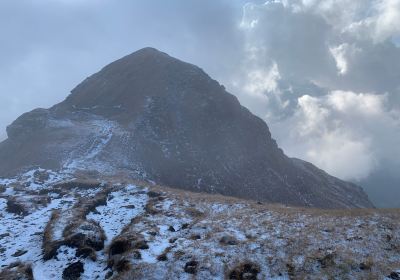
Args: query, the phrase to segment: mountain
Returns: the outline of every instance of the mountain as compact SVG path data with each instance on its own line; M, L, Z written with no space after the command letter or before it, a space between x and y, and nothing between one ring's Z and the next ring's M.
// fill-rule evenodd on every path
M37 109L22 115L7 128L8 138L0 144L0 176L11 176L37 167L70 173L80 170L89 172L141 179L176 188L234 196L268 202L281 203L291 205L330 208L374 207L360 187L333 177L308 162L287 157L272 138L266 123L241 105L234 96L226 92L225 88L199 68L191 64L183 62L153 48L145 48L113 62L78 85L64 101L48 109Z

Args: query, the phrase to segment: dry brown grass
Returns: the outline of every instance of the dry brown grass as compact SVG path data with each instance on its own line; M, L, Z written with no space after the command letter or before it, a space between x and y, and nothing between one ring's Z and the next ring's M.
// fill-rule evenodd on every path
M266 202L261 204L257 201L221 195L219 194L211 194L203 192L196 192L152 184L135 180L136 184L142 185L156 192L164 192L169 197L176 198L177 200L190 201L196 202L196 204L207 203L219 203L231 205L242 204L248 205L250 207L255 210L262 211L275 211L280 213L293 214L302 214L314 216L321 216L340 217L344 216L357 217L363 217L378 214L387 216L392 218L396 218L400 217L400 209L397 208L393 209L358 208L350 209L325 209L289 206L277 203L270 203Z
M42 247L44 260L48 260L54 258L57 253L58 248L62 245L59 241L54 240L53 231L54 224L56 221L60 216L61 212L58 210L53 210L50 219L46 225L45 230L44 228Z
M105 233L98 222L91 220L87 220L82 219L78 220L75 220L66 226L63 232L64 241L63 243L71 247L75 247L79 249L87 247L93 248L96 251L102 250L104 247L104 243L106 239ZM83 230L92 232L92 234L88 236L80 232Z
M192 201L197 204L206 203L219 203L231 205L242 204L247 205L253 209L259 211L275 211L281 213L294 214L298 214L300 213L310 215L349 216L360 216L371 215L375 213L394 214L392 215L400 216L400 209L326 209L299 207L288 206L277 203L270 203L266 202L261 204L257 201L221 195L219 194L211 194L203 192L196 192L159 185L155 185L148 182L137 180L131 180L127 179L124 183L129 184L133 184L148 188L151 192L164 193L167 197L185 201Z
M111 256L123 254L131 250L132 248L131 240L128 239L128 237L122 236L113 240L110 245L108 249L108 255Z
M258 203L254 201L203 193L197 193L139 182L131 181L127 179L125 183L140 184L150 190L150 197L145 208L146 214L133 219L112 242L108 250L110 267L122 272L113 279L141 279L147 269L157 269L161 266L169 267L169 260L181 265L192 254L203 251L206 244L212 244L223 250L205 258L220 258L232 257L230 250L239 255L235 262L227 263L226 273L240 278L241 273L251 244L257 244L270 255L263 257L274 276L287 273L293 279L310 279L309 275L324 275L333 279L376 279L380 276L387 275L400 264L382 257L400 251L400 239L396 233L399 229L400 209L346 209L328 210L312 208L290 207L278 204ZM137 233L153 231L154 225L171 215L177 218L184 217L189 220L190 225L186 227L188 233L181 233L179 229L175 235L180 239L159 256L159 261L164 263L151 266L133 261L138 248L144 248L145 241L141 243ZM232 225L248 239L229 246L218 243L227 229L227 225ZM80 217L84 216L107 198L106 191L92 200L80 200ZM160 197L164 197L173 202L167 211L162 210ZM201 233L201 239L195 238L191 230L198 230L203 227L207 229ZM178 244L183 240L191 244L187 251ZM131 261L129 271L117 267L124 267L127 259ZM259 240L261 234L269 236L267 240ZM367 255L373 250L378 251L376 256ZM367 247L366 253L356 251ZM303 256L304 260L298 262L298 256ZM112 252L117 246L123 249ZM149 236L147 242L152 242ZM219 205L224 206L219 210ZM284 257L278 256L284 253Z
M120 272L127 271L124 269L120 270L121 266L126 268L128 267L124 265L129 265L130 268L130 263L125 262L126 259L140 259L141 257L139 250L144 250L149 248L145 239L143 235L133 232L124 231L127 232L118 236L112 240L109 246L106 251L108 255L108 266Z
M77 213L76 216L82 219L86 219L85 218L90 212L95 211L96 207L104 205L106 205L108 196L113 190L113 188L109 186L105 186L103 190L98 193L92 198L81 198L76 204L75 208Z
M194 218L200 218L204 217L205 213L199 210L194 207L189 207L185 209L185 212L189 215Z
M83 246L79 248L78 248L76 252L76 256L84 258L88 258L92 260L92 261L96 261L97 259L96 250L91 247L87 246Z
M109 186L105 186L105 189L96 194L93 198L81 198L70 211L72 212L71 216L64 226L63 234L63 240L54 240L53 232L55 223L63 216L61 215L68 215L57 210L53 211L49 221L46 226L44 232L43 244L42 244L44 259L48 260L56 256L58 248L63 245L67 245L79 249L77 253L95 260L95 253L92 251L97 251L103 249L106 237L104 231L98 222L86 220L86 216L98 206L106 204L108 195L113 189ZM90 227L93 231L94 236L99 237L98 239L94 240L78 232L80 226ZM61 189L65 188L76 188L77 186L76 182L72 183L68 182L66 183L58 184L57 188ZM87 184L87 182L80 182L77 187L86 188L98 187L98 183Z
M155 215L160 213L160 211L159 210L155 208L155 206L158 201L157 199L152 198L148 200L145 206L145 210L147 214L151 215Z
M65 190L69 191L76 188L84 190L91 189L99 188L102 184L98 180L92 179L85 179L87 180L79 179L74 179L74 180L62 182L54 185L52 189L58 189Z
M10 213L22 216L26 216L28 213L28 211L23 204L18 201L17 200L15 197L8 197L7 200L7 204L6 211Z
M26 280L34 280L33 275L32 267L31 264L27 264L19 262L11 264L8 267L1 271L0 272L0 279L5 280L17 280L21 279Z

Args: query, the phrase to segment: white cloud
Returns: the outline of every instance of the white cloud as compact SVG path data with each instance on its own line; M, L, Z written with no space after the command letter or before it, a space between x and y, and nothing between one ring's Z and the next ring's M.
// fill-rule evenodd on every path
M244 86L244 90L251 95L263 98L266 97L265 92L272 92L277 90L277 82L280 78L279 70L276 63L273 63L270 69L256 69L248 72L246 83Z
M357 94L353 92L347 91L334 91L329 95L327 97L327 103L331 105L333 109L334 109L344 114L354 114L370 116L374 115L381 118L380 114L385 114L385 103L387 100L386 95L367 94L361 93Z
M390 37L400 34L400 0L382 0L377 2L376 6L377 11L377 15L373 18L371 20L375 30L374 34L374 39L377 41L382 41Z
M329 172L344 179L360 180L367 177L378 167L387 164L394 166L400 164L400 149L396 149L395 142L400 143L400 50L390 39L399 35L400 21L400 0L287 0L283 1L268 1L262 5L250 4L245 5L240 29L244 35L245 56L237 77L241 77L244 81L236 81L244 104L252 106L260 116L265 118L278 142L289 155L306 159ZM262 107L254 103L263 98ZM272 69L277 69L278 76Z
M321 97L313 97L305 95L298 99L298 107L295 113L288 119L275 125L279 129L287 131L284 135L284 139L279 139L284 148L291 155L309 160L328 172L341 178L359 180L366 177L377 165L380 159L379 154L373 147L376 139L367 132L374 128L374 123L378 117L375 113L382 110L382 100L372 95L335 91Z
M346 51L347 44L342 44L336 47L331 47L330 50L331 53L334 58L335 59L339 74L342 75L346 74L348 66L348 61L347 63L346 55L345 51Z
M325 134L327 128L325 126L330 114L329 110L323 106L318 98L309 96L310 95L304 95L298 99L298 105L299 109L296 113L295 116L297 124L297 132L299 136L306 137L316 137Z
M294 114L284 121L272 124L273 132L280 130L277 134L279 142L290 155L308 160L332 174L344 179L360 180L366 177L380 164L388 160L397 163L400 152L393 144L400 139L399 112L388 109L387 102L387 96L370 94L339 91L332 91L323 96L315 97L305 95L298 98L298 106Z
M373 152L371 152L371 145L369 139L365 139L359 140L351 135L347 135L346 131L336 130L330 131L318 138L316 140L313 146L309 146L305 155L308 160L315 163L329 173L334 174L339 177L347 179L358 180L365 178L377 165L377 161Z

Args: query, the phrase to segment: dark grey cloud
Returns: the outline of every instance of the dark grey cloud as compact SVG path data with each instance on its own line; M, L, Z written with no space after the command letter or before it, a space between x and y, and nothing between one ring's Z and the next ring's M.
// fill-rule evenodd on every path
M168 1L144 0L120 0L116 1L96 0L5 0L0 2L0 131L0 138L5 138L5 126L22 113L37 107L47 107L64 99L73 87L108 63L145 46L153 46L172 55L200 66L213 77L226 85L227 89L238 96L242 103L267 121L277 141L289 155L303 158L342 178L362 182L380 203L394 205L390 198L395 194L400 195L400 175L396 175L400 167L400 109L400 0L319 0L231 1L227 0L199 1L175 0ZM383 192L388 195L376 195Z

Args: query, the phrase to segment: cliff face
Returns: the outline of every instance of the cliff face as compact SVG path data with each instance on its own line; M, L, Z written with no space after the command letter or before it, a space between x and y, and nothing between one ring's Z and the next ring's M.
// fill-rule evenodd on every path
M310 206L328 208L373 207L361 188L333 177L309 163L287 157L272 139L267 124L239 104L238 100L199 68L171 57L154 49L145 48L110 64L78 85L67 99L49 109L38 109L23 115L7 128L9 138L0 144L0 175L8 175L39 166L43 168L72 172L81 169L110 174L125 173L132 177L150 180L173 187L302 206Z

